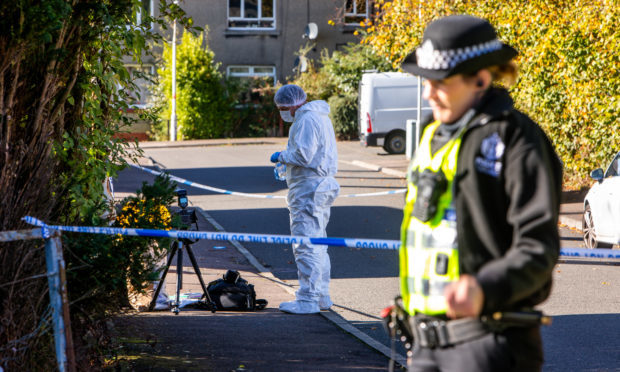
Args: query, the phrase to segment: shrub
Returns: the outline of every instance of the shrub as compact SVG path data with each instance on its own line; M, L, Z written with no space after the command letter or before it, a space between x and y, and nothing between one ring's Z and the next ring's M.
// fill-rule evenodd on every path
M489 20L497 29L500 39L515 47L520 53L516 60L520 70L518 82L511 90L517 107L525 112L541 125L553 142L565 166L565 185L570 188L577 188L591 182L587 175L590 170L607 163L617 150L620 138L620 76L618 72L620 41L620 13L617 1L597 0L578 3L537 0L493 1L454 1L376 0L379 17L367 29L363 42L391 60L396 67L419 42L425 25L432 20L450 14L472 14Z
M330 97L328 101L330 108L330 117L332 121L336 135L340 139L350 140L351 139L356 139L359 137L358 122L358 109L357 94L344 94Z
M323 66L322 69L329 78L335 88L335 94L357 94L362 76L364 71L373 70L384 72L395 70L390 61L383 56L378 54L371 48L364 44L353 44L351 43L344 47L342 51L334 51L330 58L326 53L322 56L321 61Z
M147 228L168 230L175 224L168 209L174 200L176 184L170 182L168 176L157 176L152 186L144 183L136 197L128 197L121 202L120 211L115 221L115 226L125 228ZM156 266L167 253L170 243L170 239L162 239L141 237L121 236L116 239L115 244L119 252L126 252L125 263L127 270L127 281L135 291L142 291L151 282L159 278Z
M67 262L67 284L69 300L71 304L71 327L74 335L85 335L81 337L74 337L75 354L81 357L106 354L112 345L107 341L105 319L123 307L129 307L128 286L137 291L143 291L150 282L157 278L157 265L165 256L168 250L170 239L113 235L74 233L63 233L62 238L63 249L67 252L65 258ZM175 185L165 176L158 176L152 185L143 184L136 196L126 198L120 203L116 217L113 221L113 227L169 229L173 224L167 207L173 202ZM101 209L92 209L93 214L89 219L104 222L96 215ZM90 368L84 367L79 369L92 369L101 359L95 358L89 362Z
M230 131L232 102L223 83L223 77L219 69L219 63L214 62L214 54L207 45L208 27L204 32L196 36L189 32L184 32L181 41L176 50L176 91L177 139L198 139L219 138ZM159 82L153 89L154 110L158 113L160 120L153 125L155 138L160 140L169 139L169 122L171 111L170 103L172 99L171 93L172 83L172 47L165 43L163 53L164 66L158 70Z
M68 268L67 274L69 294L76 307L83 313L95 318L118 307L127 305L127 284L138 291L143 290L149 283L157 278L156 266L168 251L169 239L145 237L100 235L90 234L64 234L63 244L72 253L79 255L78 260ZM123 228L139 228L170 229L173 224L168 207L173 203L175 184L166 176L157 176L151 186L145 182L135 196L124 198L119 205L112 226Z
M327 72L327 71L322 68L317 68L314 62L310 61L308 64L308 69L305 73L300 73L292 83L301 86L307 94L307 100L323 100L327 101L337 91L333 81ZM325 50L324 53L328 53Z

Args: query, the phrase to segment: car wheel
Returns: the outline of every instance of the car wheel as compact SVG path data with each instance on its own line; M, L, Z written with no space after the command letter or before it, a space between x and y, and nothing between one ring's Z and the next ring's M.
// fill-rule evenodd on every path
M390 134L386 137L383 148L386 151L391 154L404 154L406 146L405 133L401 131L397 131Z
M583 237L584 241L585 247L589 249L602 248L610 248L613 246L612 244L604 243L598 241L594 224L591 210L590 205L586 205L583 215L582 222Z

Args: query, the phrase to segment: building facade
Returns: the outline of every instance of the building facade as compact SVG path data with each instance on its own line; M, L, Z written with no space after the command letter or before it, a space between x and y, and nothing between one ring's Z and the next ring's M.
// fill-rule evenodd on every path
M311 60L318 60L322 51L326 48L330 53L351 42L360 40L354 33L360 27L360 23L371 16L372 0L178 0L178 4L193 20L194 26L208 28L207 39L208 46L214 53L216 62L220 63L221 72L228 77L269 77L274 84L279 83L284 84L293 79L296 73L304 68L306 61L298 56L299 50L304 47L309 49L305 56ZM146 73L155 74L159 61L155 59L147 59L142 67L128 61L126 65L130 71L140 69ZM135 80L140 90L140 98L134 106L140 108L148 105L149 97L148 82L141 80ZM156 13L158 0L143 0L143 12ZM164 38L169 41L172 39L172 26L164 32ZM181 36L182 29L177 27L177 43ZM139 13L135 18L139 23L141 17Z
M209 46L215 54L215 59L222 64L223 71L228 76L271 76L276 81L284 83L295 74L297 51L308 44L312 49L306 54L309 59L318 59L323 48L332 51L358 38L352 33L359 27L359 19L368 17L369 0L212 0L186 0L181 5L197 26L209 28L208 39ZM328 24L330 20L335 21L333 25Z

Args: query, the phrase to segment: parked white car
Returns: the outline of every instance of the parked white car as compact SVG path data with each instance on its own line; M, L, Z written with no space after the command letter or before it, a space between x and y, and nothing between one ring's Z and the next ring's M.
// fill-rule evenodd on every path
M620 152L618 152L605 172L600 167L594 170L589 174L596 182L590 189L586 195L584 202L583 225L583 237L586 248L611 248L615 244L620 244Z

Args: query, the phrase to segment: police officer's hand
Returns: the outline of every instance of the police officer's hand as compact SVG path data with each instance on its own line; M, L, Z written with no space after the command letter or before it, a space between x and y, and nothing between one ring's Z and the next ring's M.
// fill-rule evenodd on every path
M447 302L447 317L454 319L468 317L477 317L481 313L484 301L484 294L481 287L474 276L463 274L457 282L452 283L446 287L444 294Z

